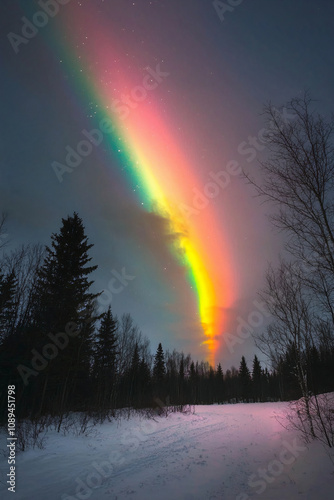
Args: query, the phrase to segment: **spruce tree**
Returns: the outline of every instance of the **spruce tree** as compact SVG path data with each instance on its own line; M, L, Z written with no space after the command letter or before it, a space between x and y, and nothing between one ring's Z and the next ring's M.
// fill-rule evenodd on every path
M184 356L182 352L179 369L179 403L182 405L184 402L184 393L185 381L184 362Z
M64 329L66 322L73 321L80 327L86 323L87 315L90 311L93 300L100 294L90 294L89 289L93 282L88 280L88 276L99 266L86 266L91 260L87 253L94 245L88 243L83 224L77 213L72 216L62 220L62 226L59 234L53 234L51 238L51 247L46 247L47 254L43 265L39 273L39 279L37 285L37 295L39 299L39 310L37 314L39 321L43 320L43 325Z
M206 381L204 381L208 383L202 385L207 388L206 389L204 393L206 403L212 404L214 403L216 399L215 374L214 369L210 365L208 376Z
M249 399L251 394L251 379L250 372L249 370L244 356L242 356L239 371L240 397L241 395L242 400L247 401L247 403Z
M151 384L151 376L150 369L146 361L142 358L140 362L138 374L139 383L138 386L139 395L138 399L138 403L142 407L148 407L152 403Z
M42 406L44 400L47 408L60 413L69 406L73 409L83 409L88 387L91 368L94 326L97 317L94 313L94 301L99 294L93 294L89 290L93 282L87 278L98 266L86 266L92 260L87 254L93 245L89 244L82 221L76 212L63 220L60 232L51 236L51 247L46 247L46 256L38 275L35 293L35 306L33 320L36 334L34 338L36 349L42 349L45 344L50 342L50 337L56 345L58 339L58 355L48 363L47 368L42 372L44 377L43 394L41 401Z
M190 393L190 399L192 404L197 404L198 402L198 393L199 389L198 384L199 380L198 367L198 363L196 363L196 367L193 360L190 365L190 375L189 379Z
M217 370L215 376L215 388L216 400L218 403L222 403L224 398L224 394L223 383L224 385L223 376L223 372L220 362L217 367Z
M117 334L118 324L117 319L113 317L111 310L111 306L109 306L107 311L102 316L101 323L96 336L95 352L94 359L99 371L102 370L115 370L115 363L117 352Z
M139 390L140 386L139 379L140 361L138 345L136 341L133 353L131 363L129 374L129 388L128 386L129 394L129 404L134 405L132 406L138 407L139 403Z
M263 401L262 386L262 371L260 363L256 355L254 357L252 371L252 377L253 395L254 399L256 402L261 401Z
M179 372L179 377L181 381L182 382L183 382L185 374L184 373L184 356L182 352L180 363Z
M96 336L94 354L94 375L96 386L97 405L100 409L113 408L115 401L116 377L117 336L117 329L118 325L117 320L113 317L110 305L108 309L102 316L101 323Z
M163 349L161 343L159 343L154 359L153 374L155 393L162 401L165 396L165 381L166 369Z
M161 343L159 343L154 360L153 375L156 382L159 383L163 381L166 373L166 370L164 356L163 348Z

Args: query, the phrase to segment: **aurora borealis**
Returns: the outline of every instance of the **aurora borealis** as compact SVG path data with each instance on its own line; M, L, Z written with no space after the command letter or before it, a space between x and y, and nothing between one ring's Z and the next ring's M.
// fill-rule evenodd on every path
M60 218L75 210L79 211L94 246L94 259L99 266L95 287L107 290L111 272L123 269L136 278L123 285L122 293L112 295L112 307L117 315L128 310L153 344L161 340L166 347L181 349L216 364L220 360L234 362L234 354L224 345L224 333L236 331L238 318L247 318L253 309L267 261L276 258L281 245L280 238L270 231L263 208L239 175L241 168L247 166L256 174L256 163L266 151L259 133L263 126L260 114L266 100L282 103L308 86L328 104L333 99L329 90L333 77L328 40L330 28L323 11L313 2L253 2L241 2L220 19L212 2L190 1L72 0L58 4L59 8L27 43L18 43L16 54L8 32L22 33L23 17L31 21L42 6L37 2L3 2L2 37L6 124L2 133L1 184L1 209L9 212L11 238L15 245L29 241L47 243L49 234L57 230ZM319 51L328 62L328 70L316 70ZM254 349L250 340L235 349L236 360L241 352ZM314 29L304 48L301 39L312 21ZM303 8L306 21L297 24L299 8ZM316 33L321 27L323 35L320 40Z
M198 192L201 186L194 167L182 152L182 145L177 145L173 135L173 127L164 120L162 111L154 100L154 95L149 95L170 73L161 70L159 63L155 69L146 68L144 77L129 70L123 62L125 50L109 35L110 26L96 16L94 9L88 6L70 25L79 27L78 31L72 27L68 34L70 52L82 30L90 40L94 38L94 26L99 26L98 34L92 44L83 50L79 47L78 53L69 58L68 64L79 58L84 72L79 71L78 81L74 81L74 88L83 87L88 88L83 99L97 103L97 116L104 113L106 117L99 124L96 143L102 140L102 131L107 119L108 138L111 145L110 161L116 152L121 153L122 164L128 167L124 171L127 185L138 193L138 201L145 210L156 214L165 220L166 233L171 236L170 251L185 269L197 303L198 321L203 329L204 337L201 342L208 347L207 357L214 365L214 356L225 323L221 310L230 306L233 292L233 278L227 264L231 259L221 236L216 214L212 203L207 209L204 217L199 217L189 198L189 187ZM116 70L110 64L110 60L119 62ZM126 89L130 89L130 96L125 96ZM108 169L109 157L104 161ZM219 273L215 262L220 262ZM89 86L84 80L88 74ZM115 92L122 99L115 99ZM204 202L210 199L204 194ZM209 244L215 240L214 248ZM142 79L142 86L136 83Z

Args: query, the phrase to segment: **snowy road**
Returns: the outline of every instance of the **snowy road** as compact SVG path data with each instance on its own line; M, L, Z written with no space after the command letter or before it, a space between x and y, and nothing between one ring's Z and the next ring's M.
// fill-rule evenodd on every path
M294 499L311 500L319 498L329 500L333 498L334 480L331 472L334 468L320 445L313 443L306 448L296 435L282 427L276 417L284 414L286 403L264 403L215 406L198 406L194 415L171 414L168 418L159 418L154 421L137 417L117 423L113 422L97 426L90 437L60 436L53 432L48 433L45 450L31 450L19 456L17 462L17 491L14 497L4 486L8 466L3 458L1 466L1 498L14 498L18 500L120 500L124 499L135 500L207 500L211 499L242 500L253 498L269 500Z

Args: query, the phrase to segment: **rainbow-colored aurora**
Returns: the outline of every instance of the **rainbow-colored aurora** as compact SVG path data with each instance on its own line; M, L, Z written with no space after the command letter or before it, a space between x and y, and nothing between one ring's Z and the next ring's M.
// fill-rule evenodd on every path
M173 128L155 100L153 86L152 69L142 68L131 68L124 60L124 51L119 40L114 40L109 28L92 8L85 6L78 18L78 10L74 11L69 5L66 12L66 22L58 39L68 40L65 45L58 44L56 50L63 63L75 76L70 83L80 101L87 107L88 103L94 103L93 119L95 124L101 123L107 118L112 122L112 133L104 135L110 146L110 154L121 158L129 189L137 191L139 205L145 210L156 213L166 220L166 227L170 237L170 251L186 267L190 285L195 292L198 305L198 321L202 326L204 337L197 340L207 346L206 357L212 366L215 362L215 353L224 330L224 310L230 306L234 297L231 257L211 202L204 210L197 210L195 215L188 216L183 206L192 207L194 190L203 191L203 181L197 178L195 169L173 137ZM144 95L143 91L135 106L126 109L124 105L115 109L115 99L127 94L142 84L144 77L153 90ZM82 32L90 43L78 44L78 40L82 40ZM164 71L168 68L160 67Z

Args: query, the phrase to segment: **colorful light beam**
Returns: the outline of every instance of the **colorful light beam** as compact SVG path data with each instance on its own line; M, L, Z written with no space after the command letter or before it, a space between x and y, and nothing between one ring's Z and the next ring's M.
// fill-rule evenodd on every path
M113 133L107 137L113 154L117 153L121 158L128 184L136 193L143 209L156 213L165 218L171 238L171 252L186 267L191 285L196 294L199 318L204 334L202 341L207 347L207 359L214 367L215 353L219 344L219 339L224 330L225 312L233 301L234 291L231 260L227 245L223 238L212 203L198 214L188 218L182 208L183 204L192 205L193 189L201 190L201 184L195 173L195 168L185 156L173 136L173 129L154 100L152 70L145 68L131 68L119 42L111 34L111 27L88 5L80 9L80 14L69 5L66 14L66 21L62 26L62 34L58 36L58 40L66 38L65 46L58 45L62 60L72 77L71 84L80 100L85 103L95 103L94 114L96 119L110 118L113 125ZM128 92L139 97L135 103L124 104ZM138 86L144 79L153 90L147 90L146 95Z

